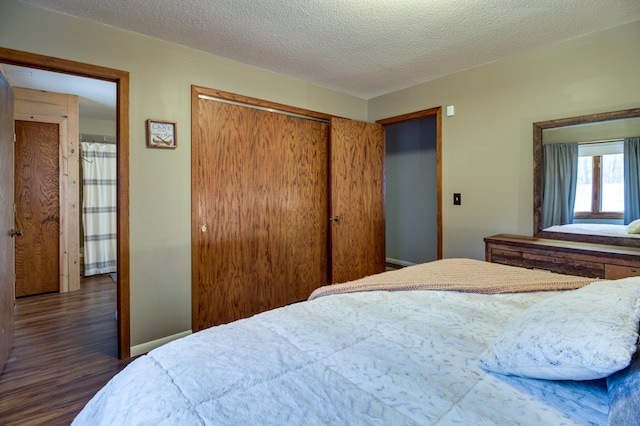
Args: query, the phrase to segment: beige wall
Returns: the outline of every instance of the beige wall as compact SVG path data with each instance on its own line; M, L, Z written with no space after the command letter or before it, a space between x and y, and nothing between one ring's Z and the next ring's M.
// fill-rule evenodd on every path
M366 101L267 71L125 31L25 5L9 0L0 0L0 46L118 69L130 72L130 167L131 341L132 347L191 329L190 162L190 86L194 84L361 120L366 119ZM174 120L178 123L178 148L174 151L145 149L145 122L147 118Z
M113 136L115 137L117 132L117 124L115 120L106 120L91 118L80 116L79 127L80 133L96 135Z
M640 21L495 62L370 100L368 115L370 121L437 106L455 105L455 116L443 118L443 253L445 257L461 257L484 258L483 237L498 233L515 233L529 235L533 233L532 168L532 122L636 107L640 107ZM462 194L462 206L452 206L452 195L455 191Z

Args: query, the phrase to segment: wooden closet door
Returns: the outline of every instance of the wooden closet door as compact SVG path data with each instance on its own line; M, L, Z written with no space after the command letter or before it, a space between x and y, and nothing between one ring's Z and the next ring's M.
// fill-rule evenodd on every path
M193 331L228 322L304 299L316 288L328 283L328 148L329 126L325 123L199 98L197 106L199 113L198 128L194 130L192 150L192 209Z
M385 226L384 181L385 135L383 126L375 123L368 123L332 117L331 124L331 270L331 283L340 283L385 271Z

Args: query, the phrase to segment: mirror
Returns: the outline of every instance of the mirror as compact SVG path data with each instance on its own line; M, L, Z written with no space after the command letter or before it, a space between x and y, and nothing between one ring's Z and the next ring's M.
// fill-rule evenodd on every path
M542 224L544 223L542 215L544 170L543 161L543 144L548 143L604 141L608 140L634 136L640 136L640 108L566 118L534 123L533 128L534 201L534 237L617 245L624 246L640 247L640 238L629 237L624 234L620 236L606 235L598 233L579 233L544 230Z

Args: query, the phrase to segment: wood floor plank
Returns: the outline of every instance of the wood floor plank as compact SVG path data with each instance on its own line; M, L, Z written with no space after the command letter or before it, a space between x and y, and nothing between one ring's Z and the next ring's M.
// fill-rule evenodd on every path
M17 299L15 309L15 335L13 347L0 377L0 425L68 425L91 397L112 377L129 363L117 358L116 288L109 275L84 278L79 292L47 294Z

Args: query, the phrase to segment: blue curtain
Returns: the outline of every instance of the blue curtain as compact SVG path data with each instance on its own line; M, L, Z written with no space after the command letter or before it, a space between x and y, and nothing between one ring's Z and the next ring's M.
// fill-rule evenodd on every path
M633 221L640 218L640 175L639 171L640 165L640 137L624 138L624 224L628 224Z
M571 224L573 220L577 183L578 159L578 144L573 142L568 144L549 144L543 145L543 188L542 211L542 229L555 225Z

